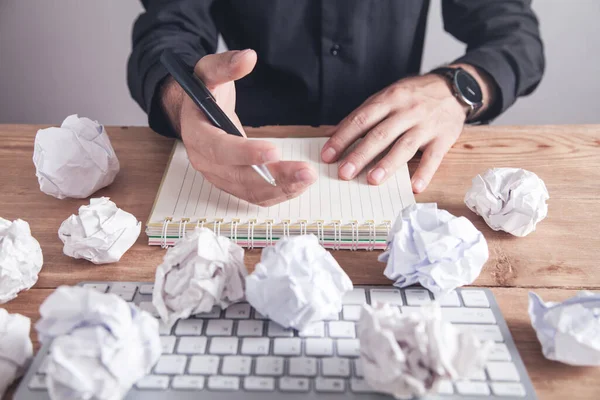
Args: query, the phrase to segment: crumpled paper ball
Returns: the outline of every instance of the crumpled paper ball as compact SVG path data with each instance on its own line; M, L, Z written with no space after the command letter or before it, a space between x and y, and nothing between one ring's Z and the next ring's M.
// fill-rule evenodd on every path
M85 259L96 264L112 263L119 261L125 252L135 243L141 232L141 223L131 214L120 209L107 197L90 199L90 205L79 207L79 215L72 215L62 223L58 231L59 237L64 244L63 251L65 255L78 259Z
M104 127L100 124L87 118L80 118L76 115L71 115L65 119L60 128L52 127L38 131L35 140L33 160L41 191L59 199L69 198L86 198L100 189L110 185L114 180L120 168L119 162Z
M210 311L215 305L224 308L233 303L242 301L244 297L244 279L247 273L244 261L244 250L232 241L224 236L217 236L212 230L205 228L196 228L193 232L176 242L175 246L169 249L164 257L163 263L157 267L153 295L153 303L162 320L170 327L179 319L184 319L194 314Z
M472 283L479 275L489 255L486 239L466 217L456 217L444 210L438 209L436 203L423 203L410 206L404 209L395 222L390 232L386 251L379 256L379 261L388 262L383 275L395 281L394 286L404 287L418 283L436 294L446 294L458 287Z
M436 392L439 382L444 379L466 379L474 372L483 368L488 355L494 346L493 342L481 342L471 332L459 330L447 322L443 322L441 308L435 303L404 314L395 306L386 304L364 305L357 326L357 333L360 345L360 359L365 380L373 390L391 395L398 399L407 399L424 396L429 393Z
M330 253L320 245L317 237L312 234L282 238L273 246L262 249L261 261L257 264L253 273L246 278L246 299L259 312L282 326L303 330L312 322L324 320L336 315L341 311L343 294L353 289L351 280Z
M19 314L10 314L4 309L0 307L0 398L3 398L6 389L18 378L23 374L31 359L33 354L33 347L30 338L30 319Z
M581 366L600 366L600 293L594 293L587 291L581 291L574 297L560 303L550 302L545 303L538 295L532 292L529 293L529 314L532 324L542 348L543 353L546 358L572 365Z
M42 344L53 339L50 349L46 380L51 399L89 399L106 400L123 399L134 383L149 373L161 354L161 347L158 321L151 315L133 304L129 304L115 294L105 294L89 288L62 286L55 290L42 304L40 308L41 318L35 326Z
M28 223L19 219L11 222L0 217L0 304L5 303L15 298L19 292L30 288L37 282L38 276L43 264L43 257L41 248L38 242L31 234L30 228Z
M472 181L472 185L465 197L465 203L469 209L481 216L490 227L496 231L501 230L522 238L535 230L537 224L547 216L548 207L546 202L550 197L543 181L534 173L523 169L513 168L495 168L487 171L482 175L477 175Z

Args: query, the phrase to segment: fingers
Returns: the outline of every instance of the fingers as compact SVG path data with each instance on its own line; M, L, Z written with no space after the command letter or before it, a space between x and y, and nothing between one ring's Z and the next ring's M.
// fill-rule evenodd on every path
M382 158L369 172L367 176L368 183L377 185L380 184L395 173L400 166L407 163L416 153L423 142L423 138L427 137L426 133L417 128L412 128L401 136L392 147L385 157Z
M213 126L206 121L199 121L192 135L186 135L186 148L189 148L190 159L194 156L196 164L208 166L212 168L216 166L225 166L258 165L271 163L279 161L281 156L277 147L272 143L262 140L249 140L245 138L227 134L220 129Z
M408 111L408 112L389 117L385 119L370 130L365 137L344 159L339 168L339 176L341 179L348 180L352 179L370 163L374 159L396 141L398 137L418 123L418 114L414 112Z
M194 69L195 74L211 89L220 84L240 79L249 74L253 69L256 64L257 56L254 50L249 49L238 51L228 51L223 53L207 55L201 58L196 65Z
M424 151L418 167L413 176L412 181L413 191L416 193L420 193L425 190L441 163L443 158L450 149L453 142L439 138L430 143Z
M324 145L321 154L322 160L327 163L337 161L346 149L359 138L363 136L389 114L389 108L383 104L370 102L365 104L357 109L345 118L335 129L331 137Z

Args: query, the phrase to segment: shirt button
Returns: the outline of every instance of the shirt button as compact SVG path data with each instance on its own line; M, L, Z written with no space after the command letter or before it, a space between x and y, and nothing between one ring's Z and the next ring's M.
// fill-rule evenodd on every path
M338 55L340 50L340 46L338 44L334 44L331 48L330 50L330 54L334 56L336 56Z

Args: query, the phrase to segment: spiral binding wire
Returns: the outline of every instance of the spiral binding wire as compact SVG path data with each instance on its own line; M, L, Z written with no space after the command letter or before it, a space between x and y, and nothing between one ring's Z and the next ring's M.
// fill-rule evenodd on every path
M172 221L172 218L168 217L169 218L165 218L162 229L161 240L161 246L164 250L165 249L168 247L167 242L167 231L169 223L170 222Z
M290 220L284 220L282 221L283 225L283 236L285 237L289 237L290 235Z
M357 250L358 246L358 233L359 235L358 228L358 222L356 221L351 221L351 230L352 228L351 235L351 243L350 250L354 251Z
M307 233L307 221L305 220L301 220L299 221L300 225L300 235L306 235Z
M266 227L265 232L265 246L269 246L273 245L273 220L268 219L270 220L265 220Z
M188 218L184 218L180 220L179 225L179 232L178 237L181 238L185 238L186 234L187 223L190 221Z
M333 246L334 250L339 250L341 246L342 241L341 222L339 221L333 221L334 233L334 242Z
M249 250L254 248L254 229L256 222L255 218L248 221L248 237L247 241Z
M238 241L238 227L240 220L236 218L237 219L232 219L232 221L230 225L230 239L234 241L237 245Z
M206 219L204 218L200 218L202 219L198 219L196 224L196 228L203 228L206 221Z
M317 222L316 220L317 226L317 235L318 239L322 246L323 244L324 246L324 239L325 241L324 232L324 221L320 220L318 220Z

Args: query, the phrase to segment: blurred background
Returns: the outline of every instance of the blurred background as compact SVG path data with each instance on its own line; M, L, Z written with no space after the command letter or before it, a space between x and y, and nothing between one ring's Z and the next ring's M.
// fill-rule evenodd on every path
M60 124L65 117L74 113L98 120L105 125L147 125L146 116L129 95L126 83L126 64L131 46L131 31L134 20L143 10L139 0L0 0L0 123L27 123ZM600 123L600 0L533 0L533 6L540 20L546 55L546 72L541 84L531 96L521 99L494 124L545 124ZM443 31L440 0L432 0L422 70L427 71L464 53L464 46Z

